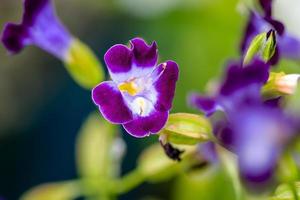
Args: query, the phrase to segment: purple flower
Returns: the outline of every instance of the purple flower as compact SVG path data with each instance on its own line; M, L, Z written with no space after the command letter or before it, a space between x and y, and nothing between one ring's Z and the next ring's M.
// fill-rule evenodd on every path
M68 50L72 39L72 37L69 33L63 26L58 19L53 8L50 0L24 0L24 12L21 24L16 24L10 23L6 24L1 39L6 48L12 53L17 53L22 50L22 48L28 45L33 45L37 46L63 60L67 55Z
M192 105L205 112L207 115L211 115L218 110L222 111L225 115L218 118L213 121L214 127L214 133L221 144L238 155L238 159L241 176L248 181L257 183L266 181L271 179L281 152L286 144L293 135L292 123L279 106L278 102L279 98L266 101L263 100L260 93L262 87L268 79L269 73L269 65L257 59L247 66L243 67L238 64L231 64L227 71L225 80L221 86L217 95L213 97L209 97L193 94L190 100Z
M274 55L270 61L271 64L275 64L279 61L279 57L281 56L292 59L300 59L300 40L294 36L293 36L286 32L283 24L279 21L273 19L272 14L272 0L259 0L260 4L264 11L262 15L255 11L250 11L250 15L247 26L246 25L245 33L240 46L242 54L245 54L251 42L255 36L263 32L267 32L271 29L275 29L277 34L277 45L276 50Z
M137 38L131 40L131 48L121 44L114 45L105 54L104 59L111 77L113 81L106 81L101 83L92 90L92 98L95 104L99 106L99 110L106 119L112 123L118 124L122 124L129 134L135 137L144 137L161 130L167 121L169 111L172 106L172 101L174 96L176 83L179 71L176 63L172 61L168 61L164 63L157 65L158 53L155 41L151 45L147 45L143 39Z
M263 85L267 82L269 75L269 65L258 59L256 59L251 63L243 68L239 63L231 63L227 70L225 79L216 96L210 97L205 96L194 93L190 95L189 100L191 105L199 109L204 112L208 117L218 110L224 110L228 111L240 104L240 102L249 101L260 101L260 90Z

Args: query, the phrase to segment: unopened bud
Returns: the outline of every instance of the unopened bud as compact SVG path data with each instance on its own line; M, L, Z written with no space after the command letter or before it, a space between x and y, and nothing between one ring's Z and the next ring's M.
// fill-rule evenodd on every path
M287 95L291 95L295 93L300 79L300 74L286 74L282 72L278 73L272 72L270 75L269 79L265 86L263 88L263 93L268 94L273 94L278 95L276 94L283 95L281 94Z
M286 94L294 94L296 90L298 83L300 79L300 74L287 74L289 75L285 75L279 78L278 79L275 83L277 88L279 92Z
M270 32L265 32L258 35L254 38L250 44L244 57L244 59L243 63L246 64L250 63L253 59L255 57L259 57L266 62L267 62L272 58L275 53L276 47L276 38L275 31L273 30L268 31Z
M192 114L184 113L178 113L170 115L167 123L163 129L160 133L161 138L164 138L164 144L168 142L175 144L192 145L202 142L208 141L212 139L212 135L211 132L212 130L210 122L204 116Z

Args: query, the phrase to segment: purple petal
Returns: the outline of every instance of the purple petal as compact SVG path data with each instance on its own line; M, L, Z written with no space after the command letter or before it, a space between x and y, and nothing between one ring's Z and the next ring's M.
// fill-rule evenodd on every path
M155 78L159 78L153 83L154 87L158 94L157 95L157 101L155 105L155 109L162 111L166 111L170 110L172 106L172 102L175 94L175 90L177 79L178 81L179 69L177 64L173 61L166 61L168 62L159 65L156 73L158 77Z
M280 58L280 49L278 47L278 42L277 45L276 44L274 55L272 56L268 62L268 64L273 65L275 65L279 62Z
M292 136L290 123L288 121L280 110L273 107L266 106L262 103L259 105L254 105L250 106L246 103L244 107L237 110L235 114L230 116L230 118L234 132L234 137L236 152L239 158L239 164L242 176L253 182L264 182L270 179L275 168L280 153L283 147Z
M156 42L154 42L150 45L147 44L143 39L139 38L135 38L130 41L131 43L133 55L133 60L134 64L138 67L153 67L156 65L158 57L158 53L157 46Z
M279 109L282 102L281 102L283 98L282 97L281 95L280 97L278 97L271 99L265 100L263 103L264 105L272 108L277 108Z
M36 19L40 13L40 12L44 12L42 11L44 7L44 6L51 3L51 0L25 0L24 3L24 10L23 19L23 23L27 25L32 25L34 24Z
M111 81L106 81L104 82L103 82L97 86L92 90L92 98L95 104L98 105L100 111L104 117L105 118L110 122L119 124L120 123L125 123L133 119L132 113L125 103L122 95L118 89L115 83Z
M247 66L243 67L242 67L238 64L235 63L230 65L227 71L226 78L220 90L220 94L224 96L227 96L232 94L238 90L242 89L245 87L255 84L259 85L263 85L268 79L269 75L269 65L258 59L255 59L254 61Z
M2 38L1 39L5 47L12 53L17 53L21 51L25 44L25 38L29 37L28 36L26 29L22 28L24 27L22 26L9 23L5 25L4 30L2 34Z
M300 59L300 39L297 38L289 35L287 33L283 35L284 36L278 38L278 46L282 55L285 57L292 59Z
M123 124L123 126L128 133L133 136L139 138L143 137L148 136L151 134L159 132L164 126L168 118L168 111L161 112L159 111L153 111L149 116L143 117L139 117L127 123Z
M265 182L269 180L272 176L275 169L281 146L277 145L272 137L269 132L264 132L263 125L259 131L253 127L250 129L251 133L249 132L240 132L237 138L238 142L237 147L237 153L239 157L239 165L242 176L250 182ZM258 122L257 124L253 124L253 126L259 126ZM273 137L278 137L278 135L276 136L274 135Z
M263 9L265 13L265 16L271 16L272 14L272 0L259 0L260 4Z
M156 43L154 42L149 46L144 40L139 38L131 39L131 48L124 45L120 44L115 45L108 50L104 57L104 59L110 73L112 79L117 82L123 82L133 77L141 77L151 73L156 65L157 60L158 56L157 47Z
M231 125L227 120L228 119L222 119L218 120L215 120L213 123L213 133L220 143L222 145L227 149L231 151L234 151L234 138L233 131Z
M203 96L200 95L195 93L191 93L193 94L189 95L189 103L196 108L205 113L206 116L210 116L211 115L215 112L216 112L217 108L217 104L214 98Z
M254 38L257 35L263 32L269 31L271 28L271 27L259 14L255 12L250 12L249 21L248 19L247 25L244 32L244 36L242 40L241 41L240 48L243 55L247 50L251 42Z
M132 66L132 53L130 49L126 46L121 44L117 44L110 48L106 53L104 57L105 62L111 75L115 73L125 73L130 71Z
M283 24L279 21L275 20L271 18L266 17L265 20L271 25L272 25L277 32L280 36L283 35L283 34L285 30L285 28Z
M197 150L205 159L207 161L211 163L217 163L219 160L218 154L216 148L216 144L212 142L207 142L205 143L204 143L198 146Z
M2 41L6 48L12 53L16 53L20 51L24 46L29 45L35 45L41 48L57 57L61 59L65 59L72 39L71 35L67 31L59 21L56 16L50 1L48 0L25 0L24 5L24 12L23 16L22 23L18 25L10 24L6 25L2 35Z

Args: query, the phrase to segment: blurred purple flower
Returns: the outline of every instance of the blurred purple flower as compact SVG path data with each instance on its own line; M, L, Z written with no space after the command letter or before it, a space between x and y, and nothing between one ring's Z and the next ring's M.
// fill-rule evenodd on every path
M106 81L101 83L93 89L92 96L94 103L99 106L99 110L106 119L112 123L122 124L129 134L135 137L144 137L150 134L159 132L167 121L169 111L172 106L172 101L174 96L176 83L179 71L176 63L172 61L168 61L164 63L157 65L158 53L155 41L150 46L142 39L136 38L131 40L131 48L121 44L118 44L110 48L106 53L104 58L111 77L113 81Z
M269 65L257 59L247 66L242 67L238 64L231 64L227 70L226 77L218 93L215 97L206 97L194 94L191 96L190 103L202 111L209 115L213 114L218 109L223 111L225 115L224 118L218 119L214 124L214 133L221 144L238 155L239 164L241 176L248 181L257 183L267 181L271 178L280 154L283 148L292 136L292 125L288 118L278 105L278 99L270 100L265 102L260 95L261 88L268 79L269 73Z
M250 15L247 26L246 25L244 36L241 42L240 48L243 55L245 54L251 42L255 36L263 32L267 32L272 29L275 29L277 34L277 43L276 50L274 55L270 61L271 64L275 64L279 61L279 57L281 56L292 59L300 59L300 40L286 32L283 24L279 21L273 19L272 12L272 0L259 0L260 4L263 9L263 15L255 11L250 11Z
M6 23L1 40L10 53L17 53L22 50L22 48L28 45L34 45L52 54L61 59L64 59L67 55L68 50L72 39L72 37L68 31L64 27L56 16L55 12L52 6L51 0L24 0L24 11L22 20L21 24Z

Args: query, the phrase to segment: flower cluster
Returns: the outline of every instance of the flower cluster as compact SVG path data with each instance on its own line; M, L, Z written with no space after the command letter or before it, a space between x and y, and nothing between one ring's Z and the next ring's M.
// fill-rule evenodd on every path
M212 96L207 96L194 93L189 96L189 103L194 107L205 113L207 117L212 116L217 112L225 113L220 117L212 118L212 122L214 126L214 133L219 143L231 151L237 154L241 176L251 183L264 183L272 179L278 162L285 148L299 132L299 118L295 120L295 116L288 113L282 103L285 97L284 94L293 94L297 86L300 75L296 74L284 75L271 72L271 65L278 63L280 56L296 59L300 59L299 41L284 31L284 27L282 23L272 18L272 0L259 0L265 15L261 15L254 11L250 11L250 19L246 28L245 35L241 43L241 51L244 55L255 36L263 32L268 32L273 29L276 30L277 45L275 54L266 62L262 60L258 57L254 57L250 63L242 64L241 61L229 63L223 82L220 86L217 93ZM281 92L275 96L263 95L264 87L271 85L279 92ZM275 74L279 77L274 81Z
M50 0L25 0L23 18L21 24L6 24L2 36L2 42L10 53L17 53L27 45L35 45L48 52L67 63L69 72L83 87L92 88L91 95L93 101L105 119L113 124L121 124L128 133L137 138L141 138L154 134L159 134L161 144L169 157L179 162L185 151L175 148L172 144L194 145L203 142L210 141L197 150L208 155L206 159L217 164L218 156L214 145L220 145L237 155L239 168L241 177L251 183L265 183L273 179L279 161L288 144L300 133L300 115L290 112L287 105L287 96L297 92L300 74L289 74L273 72L272 65L276 65L281 58L300 59L300 40L287 32L283 24L272 16L272 0L258 0L263 13L250 9L249 18L241 44L240 51L242 59L229 63L222 81L213 95L201 95L195 92L189 96L189 104L206 114L205 117L186 113L180 113L169 115L172 105L179 73L179 69L177 63L171 60L158 64L158 51L156 42L148 44L141 38L130 39L130 46L119 44L113 46L105 53L104 58L111 80L101 81L97 60L88 48L75 40L60 22L56 16ZM255 40L261 33L267 41ZM267 52L265 56L253 55L258 52ZM246 53L255 45L253 54ZM258 46L255 42L262 42Z

